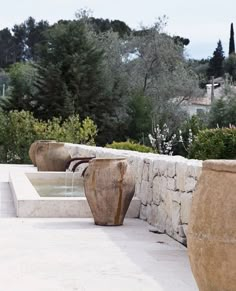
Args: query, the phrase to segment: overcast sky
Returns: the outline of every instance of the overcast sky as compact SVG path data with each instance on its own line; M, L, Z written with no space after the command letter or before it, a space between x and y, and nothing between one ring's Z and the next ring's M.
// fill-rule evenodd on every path
M141 23L144 25L151 25L160 16L166 15L168 18L168 24L166 30L170 35L179 35L190 39L190 45L187 46L187 53L189 57L198 59L210 57L216 47L218 40L221 38L226 57L228 54L228 47L230 27L230 23L233 22L236 33L236 0L226 0L222 1L210 0L147 0L143 1L139 0L36 0L12 0L2 1L1 0L0 15L0 29L7 27L12 28L14 24L23 22L30 16L34 17L37 21L42 20L48 20L51 24L60 19L73 19L76 11L82 8L87 8L92 10L94 17L102 18L117 19L125 21L131 28L138 28Z

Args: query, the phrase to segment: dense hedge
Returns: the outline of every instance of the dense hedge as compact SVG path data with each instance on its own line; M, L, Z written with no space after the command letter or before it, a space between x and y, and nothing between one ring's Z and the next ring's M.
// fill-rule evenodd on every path
M33 141L43 139L51 139L64 142L78 143L94 145L95 144L94 139L97 132L96 126L91 119L87 118L81 122L78 115L74 115L63 121L59 118L54 118L46 122L34 118L32 113L25 111L12 111L8 113L0 112L0 163L26 163L31 162L28 155L29 147Z
M218 128L216 129L207 129L199 132L197 136L194 141L190 147L189 152L189 158L200 159L200 160L211 159L236 159L236 128Z
M106 145L107 148L119 149L126 150L136 151L140 152L144 152L148 153L149 152L153 153L155 151L150 147L148 147L132 141L120 142L115 142L115 141L111 144Z

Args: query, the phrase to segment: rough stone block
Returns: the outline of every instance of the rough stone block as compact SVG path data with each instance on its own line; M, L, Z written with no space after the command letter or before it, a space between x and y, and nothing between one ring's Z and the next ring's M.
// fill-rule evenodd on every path
M160 176L156 176L153 180L152 188L153 198L153 203L159 205L161 200L160 191L160 184L161 178Z
M167 190L166 189L165 196L163 198L164 206L166 211L169 218L171 219L172 213L172 198L171 191Z
M139 197L141 200L142 204L146 205L147 204L147 200L148 192L150 191L150 187L149 182L145 181L142 181L140 191Z
M187 173L188 171L188 176L193 177L196 179L198 179L201 173L202 169L202 161L196 160L188 160L188 166Z
M171 161L168 161L167 173L168 177L173 178L176 174L176 163Z
M185 163L180 162L176 164L176 185L177 189L184 192L185 190L185 185L186 181L185 183L187 176L187 164Z
M153 202L153 193L152 184L151 186L149 182L149 190L147 194L147 203L150 204Z
M153 172L153 161L151 158L149 161L149 166L148 177L148 181L151 182L152 182L153 178L152 174Z
M172 199L172 201L176 202L180 204L181 202L181 193L178 191L170 191Z
M175 232L178 232L178 230L180 223L180 210L181 208L179 203L175 202L173 202L172 205L171 220L173 228Z
M142 179L143 167L144 163L142 159L140 158L137 163L138 165L136 171L136 180L138 180L141 184Z
M165 198L167 194L166 194L168 190L167 189L167 178L163 176L160 178L160 194L161 200L165 200Z
M140 182L136 181L135 188L135 196L140 197L140 190L141 186Z
M195 188L197 181L192 177L187 177L185 181L185 191L188 192L192 192L196 189Z
M147 181L149 181L149 163L145 162L144 161L143 167L142 180Z
M172 190L176 190L176 180L177 179L168 177L167 180L167 189Z
M166 177L167 175L167 168L168 164L167 160L163 159L160 159L158 163L158 171L159 175L164 176Z
M173 237L175 233L172 222L172 219L169 217L167 217L165 224L165 231L169 236Z
M189 221L190 214L191 210L192 200L192 196L191 194L183 193L181 195L181 222L187 224Z
M151 172L150 179L154 179L154 177L158 175L158 168L159 160L153 160L152 167L150 168Z
M158 231L164 233L166 229L166 225L167 215L164 205L162 204L159 206L158 206L154 204L151 207L151 213L148 219L148 222L152 225L156 227Z
M152 214L153 216L152 209L152 205L151 204L147 204L146 210L146 214L148 223L150 223L150 219L152 219Z
M147 210L147 206L142 204L141 203L140 212L140 219L145 220L147 220L147 212L146 214Z

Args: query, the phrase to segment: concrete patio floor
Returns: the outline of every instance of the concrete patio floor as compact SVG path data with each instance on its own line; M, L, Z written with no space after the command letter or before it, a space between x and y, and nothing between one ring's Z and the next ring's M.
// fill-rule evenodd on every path
M124 226L114 227L95 226L92 219L48 219L30 218L24 219L16 218L7 181L2 178L0 184L0 291L7 291L127 291L191 291L198 290L190 269L186 248L166 235L149 232L147 223L137 219L126 219Z

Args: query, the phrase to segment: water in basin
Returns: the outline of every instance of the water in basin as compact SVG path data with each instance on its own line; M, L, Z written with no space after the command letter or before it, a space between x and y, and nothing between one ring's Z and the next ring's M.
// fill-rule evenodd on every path
M85 197L84 191L83 180L80 176L76 176L72 173L37 173L37 176L34 172L34 174L26 174L29 180L36 190L40 197Z
M36 190L41 197L84 197L84 190L83 185L77 186L79 185L74 186L58 185L48 184L42 185L44 184L38 185L33 184Z

